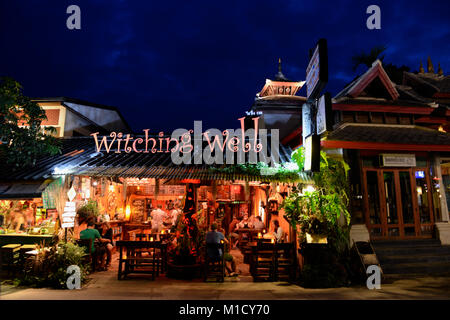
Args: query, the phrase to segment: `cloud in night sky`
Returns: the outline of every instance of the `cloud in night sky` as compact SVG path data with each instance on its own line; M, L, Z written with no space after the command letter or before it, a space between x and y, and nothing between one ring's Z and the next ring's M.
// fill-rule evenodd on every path
M284 75L293 80L304 80L309 48L322 36L328 39L330 79L327 89L334 94L365 68L360 67L355 74L351 67L351 56L379 44L387 46L385 62L409 66L413 71L430 56L435 66L440 62L445 74L450 73L450 34L450 1L378 1L381 11L381 30L368 30L365 26L367 17L366 8L375 2L369 1L172 1L117 1L111 0L31 1L1 1L0 6L0 75L11 76L23 84L27 95L35 97L66 96L118 107L135 131L145 128L168 131L180 127L191 128L194 120L204 120L204 127L238 128L237 119L252 105L255 95L263 86L266 78L273 78L277 70L277 59L282 58ZM66 7L75 3L81 7L81 31L66 29Z

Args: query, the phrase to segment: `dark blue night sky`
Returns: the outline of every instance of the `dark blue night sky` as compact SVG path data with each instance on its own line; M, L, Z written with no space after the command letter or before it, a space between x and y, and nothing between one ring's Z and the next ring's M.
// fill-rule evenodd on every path
M413 71L430 56L435 66L440 62L445 74L450 74L450 1L305 1L217 1L124 1L104 0L12 1L0 0L0 74L12 77L22 83L28 96L37 97L65 96L118 107L135 131L145 128L168 131L177 127L192 128L194 120L204 120L204 128L238 128L238 120L252 104L255 95L263 86L266 78L273 78L277 70L278 57L282 58L284 75L293 80L304 80L309 48L321 37L328 38L330 79L327 89L334 94L365 68L352 72L351 56L377 45L387 45L385 62L409 66ZM381 7L381 30L367 30L366 25L366 7L375 3ZM81 30L67 30L66 25L66 9L71 3L81 7Z

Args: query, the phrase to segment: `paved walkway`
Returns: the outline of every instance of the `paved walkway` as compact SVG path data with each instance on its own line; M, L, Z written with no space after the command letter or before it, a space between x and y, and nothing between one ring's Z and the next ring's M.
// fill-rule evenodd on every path
M64 290L17 288L10 285L2 285L0 299L16 299L23 300L32 299L47 300L64 299L75 300L118 299L122 300L127 299L166 299L175 300L179 299L200 300L218 299L245 300L314 299L450 299L450 277L426 277L388 281L391 283L383 283L381 290L368 290L365 286L331 289L306 289L298 286L285 283L254 283L243 265L238 266L242 273L238 278L230 277L223 283L205 283L199 280L193 281L185 281L169 279L162 276L153 281L148 276L136 275L130 275L128 280L117 281L117 264L115 264L107 271L94 273L91 277L89 283L79 290Z

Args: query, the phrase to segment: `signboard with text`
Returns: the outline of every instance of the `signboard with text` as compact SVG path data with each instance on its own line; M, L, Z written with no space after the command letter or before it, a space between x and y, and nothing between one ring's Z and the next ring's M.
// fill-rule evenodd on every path
M76 209L75 202L69 201L65 203L64 211L62 215L62 228L69 228L74 227L76 213Z
M384 167L415 167L416 165L416 159L415 154L381 154L381 166Z
M316 133L319 135L331 130L332 126L332 108L331 95L327 92L319 98L318 102L316 120Z
M305 142L305 138L310 135L311 135L312 131L312 128L311 123L312 125L311 105L307 103L304 103L302 107L302 127L303 145Z
M327 48L327 44L326 39L320 39L317 44L315 48L311 51L310 56L310 60L306 72L307 99L316 99L328 81L328 65Z

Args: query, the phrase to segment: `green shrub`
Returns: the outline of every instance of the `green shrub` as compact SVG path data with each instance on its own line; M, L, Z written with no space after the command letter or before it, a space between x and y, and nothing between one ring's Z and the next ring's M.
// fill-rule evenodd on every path
M18 280L18 284L35 287L49 287L62 289L66 288L66 283L67 279L70 275L66 273L69 266L76 265L80 268L82 283L86 281L88 272L87 273L88 267L84 261L85 252L83 247L80 247L75 244L69 242L67 243L60 243L51 247L49 251L41 250L34 260L25 266L24 274Z
M99 214L99 210L97 202L93 200L89 200L87 203L82 206L78 208L77 213L79 223L83 223L83 222L88 220L91 218L96 218Z

